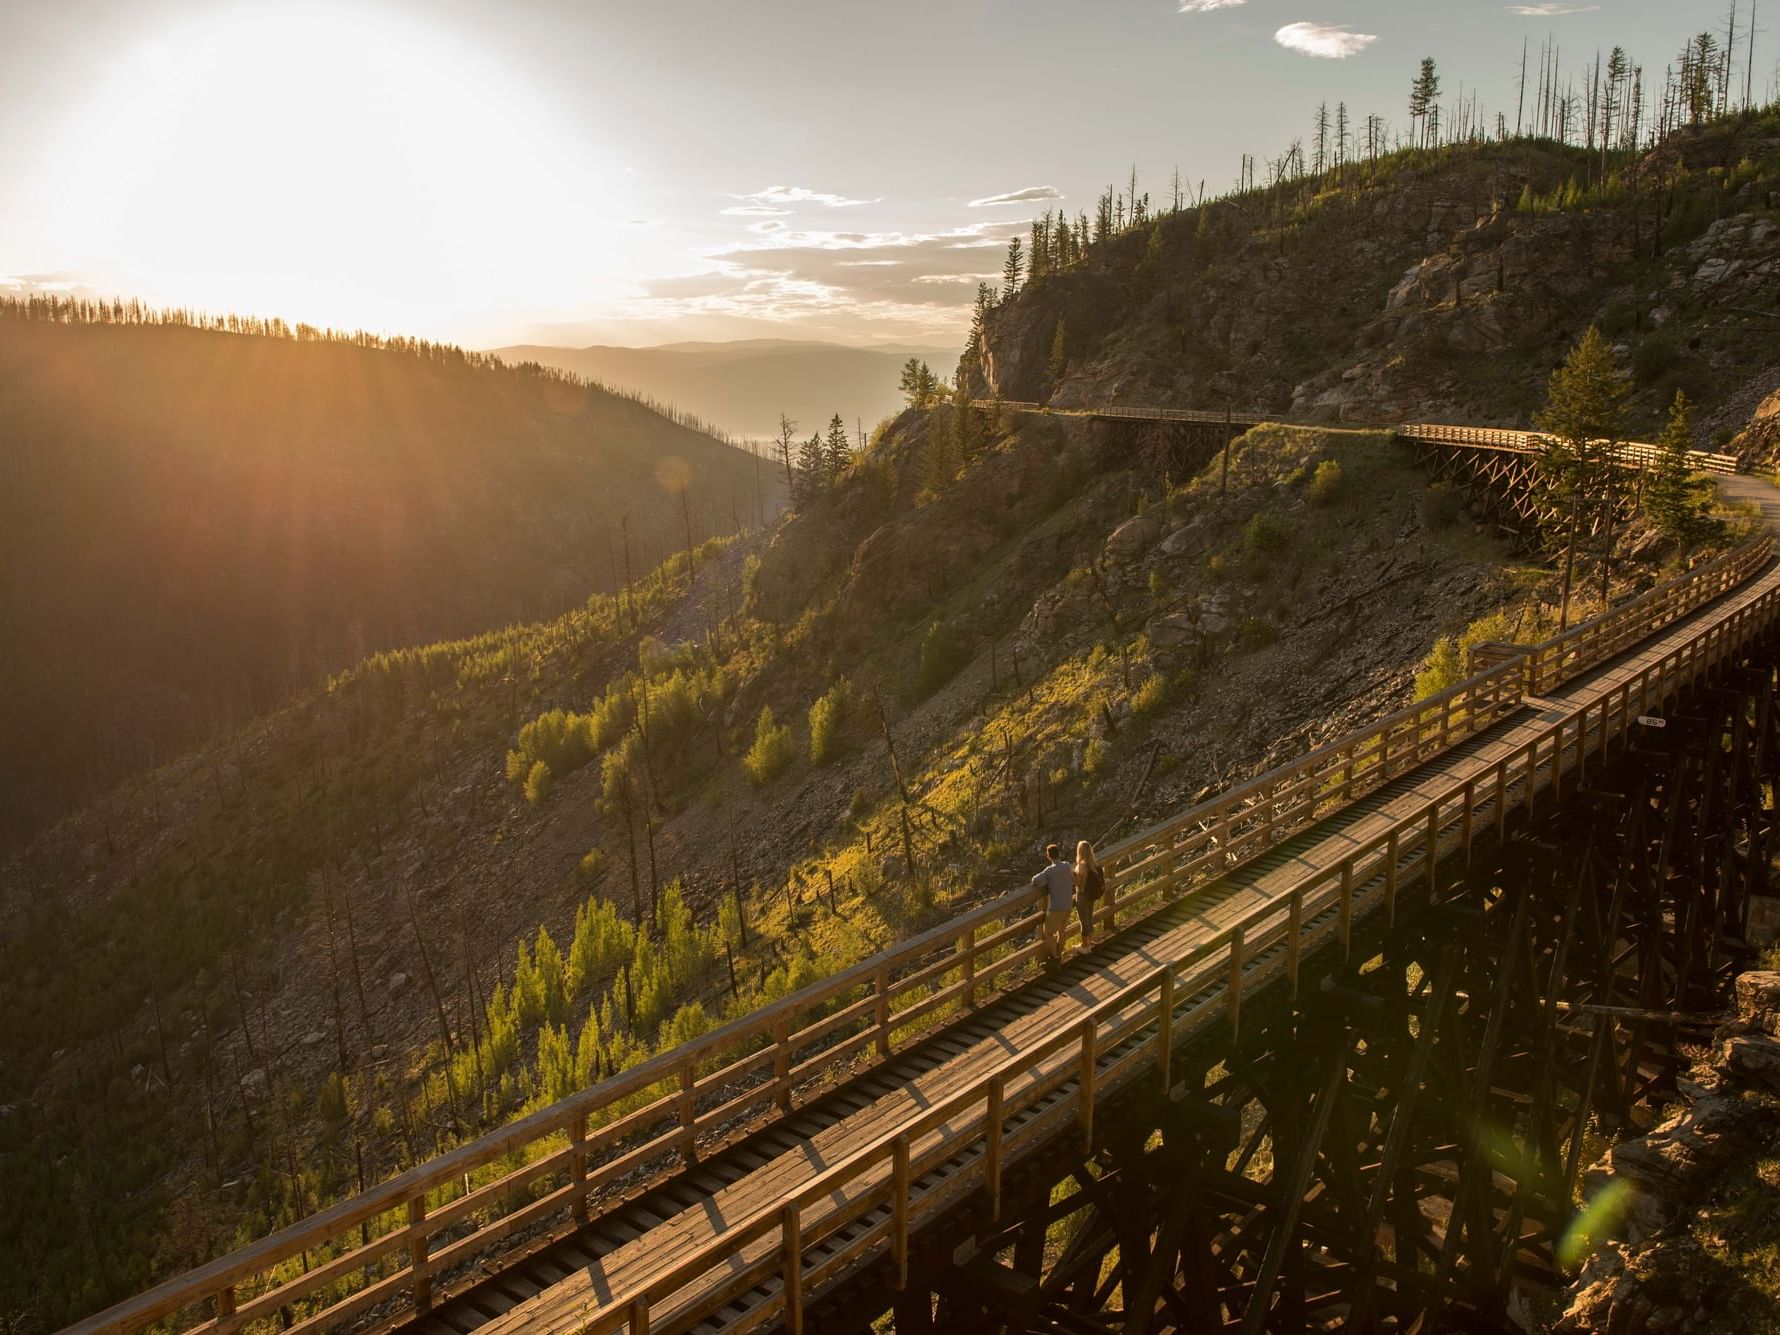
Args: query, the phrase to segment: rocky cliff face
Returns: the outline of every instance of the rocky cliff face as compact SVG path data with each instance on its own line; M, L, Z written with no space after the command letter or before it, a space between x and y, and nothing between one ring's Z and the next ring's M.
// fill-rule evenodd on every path
M1556 1332L1736 1332L1773 1328L1773 1257L1780 1240L1780 1063L1780 972L1746 972L1736 982L1736 1012L1717 1032L1708 1055L1680 1084L1682 1102L1650 1132L1614 1145L1583 1177L1583 1196L1599 1207L1587 1212L1612 1232L1581 1268Z
M1105 243L1068 270L1041 278L989 313L978 383L985 393L1060 403L1234 404L1306 420L1384 424L1431 416L1524 425L1542 400L1549 371L1590 322L1607 332L1637 384L1634 429L1653 433L1678 388L1702 405L1701 436L1740 424L1754 402L1730 402L1780 386L1771 348L1780 320L1780 117L1693 133L1622 169L1605 187L1587 188L1581 159L1548 146L1484 145L1432 160L1408 157L1367 175L1295 185L1185 211ZM1061 327L1065 364L1055 375L1053 351Z

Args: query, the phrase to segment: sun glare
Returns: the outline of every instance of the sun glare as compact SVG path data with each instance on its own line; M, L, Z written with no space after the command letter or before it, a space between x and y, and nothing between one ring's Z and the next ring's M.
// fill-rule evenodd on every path
M474 312L533 310L624 295L625 247L638 241L628 177L595 146L569 139L547 105L487 56L424 22L351 7L307 5L225 9L140 47L111 70L66 136L58 164L62 179L43 200L70 255L123 290L161 301L276 314L326 324L474 336Z

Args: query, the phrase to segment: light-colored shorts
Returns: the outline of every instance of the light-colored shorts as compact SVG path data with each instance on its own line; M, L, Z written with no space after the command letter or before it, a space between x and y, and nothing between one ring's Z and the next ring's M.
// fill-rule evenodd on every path
M1058 910L1047 910L1045 918L1045 931L1053 937L1061 937L1068 925L1071 909L1065 908Z

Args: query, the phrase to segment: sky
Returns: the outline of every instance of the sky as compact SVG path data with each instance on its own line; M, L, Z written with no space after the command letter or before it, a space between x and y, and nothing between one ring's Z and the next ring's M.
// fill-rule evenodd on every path
M1436 58L1448 99L1470 92L1513 119L1522 44L1559 43L1567 71L1618 43L1655 78L1693 30L1722 30L1730 0L1579 0L1513 4L1488 0L683 0L0 0L0 289L86 292L492 346L524 341L568 345L765 337L960 345L978 278L999 274L1007 240L1051 207L1091 211L1097 194L1135 170L1154 200L1167 196L1173 171L1213 195L1233 184L1243 153L1273 158L1309 131L1319 101L1407 128L1406 93L1421 56ZM1780 43L1757 27L1756 92L1771 89Z

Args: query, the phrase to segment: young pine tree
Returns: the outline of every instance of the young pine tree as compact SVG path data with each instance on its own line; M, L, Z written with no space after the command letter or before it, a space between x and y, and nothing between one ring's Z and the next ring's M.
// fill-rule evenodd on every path
M1657 443L1663 454L1645 485L1644 506L1647 516L1667 536L1687 546L1701 539L1710 530L1711 482L1692 471L1688 457L1692 442L1692 406L1683 392L1678 390L1670 410L1668 421Z
M829 481L837 480L852 460L852 441L840 416L837 412L831 419L826 438L822 446L826 474Z
M814 434L798 448L793 501L798 508L808 508L825 490L828 476L826 458L822 438L819 434Z
M1009 299L1016 293L1019 287L1023 270L1022 238L1015 236L1010 242L1007 256L1004 266L1002 296L1004 300Z
M1617 366L1610 345L1593 325L1550 377L1547 406L1536 417L1537 426L1550 437L1540 459L1541 479L1547 494L1562 515L1564 558L1559 630L1567 628L1578 539L1591 519L1597 520L1606 544L1602 570L1604 600L1612 538L1614 452L1622 431L1630 383Z

